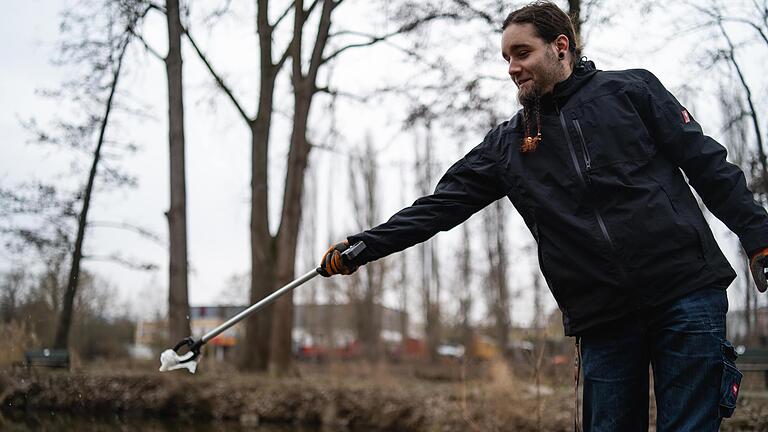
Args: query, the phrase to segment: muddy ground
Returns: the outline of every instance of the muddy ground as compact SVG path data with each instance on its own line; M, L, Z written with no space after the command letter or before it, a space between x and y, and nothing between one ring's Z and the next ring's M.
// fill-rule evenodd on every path
M488 365L473 369L469 374L465 367L442 368L438 373L432 368L415 367L393 371L390 367L346 364L321 368L302 368L297 377L279 379L253 374L238 373L231 370L207 371L193 375L183 371L162 374L147 368L98 366L69 372L15 369L0 372L0 399L5 414L16 414L27 410L61 412L90 415L99 414L168 418L231 420L247 425L288 423L325 426L331 430L370 431L573 431L574 389L566 382L546 381L537 388L529 377L521 378L502 365ZM725 421L721 431L768 431L768 399L764 391L744 391L734 418Z

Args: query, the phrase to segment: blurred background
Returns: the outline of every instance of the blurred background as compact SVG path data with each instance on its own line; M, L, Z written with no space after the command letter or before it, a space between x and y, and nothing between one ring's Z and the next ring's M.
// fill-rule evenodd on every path
M0 335L8 344L0 352L0 366L7 369L5 400L18 386L18 374L40 362L109 381L112 371L133 371L152 381L159 352L192 333L197 338L317 264L329 245L382 222L432 189L448 167L478 143L493 126L513 116L520 107L500 51L500 22L523 2L443 0L188 1L102 0L32 0L9 3L0 18L1 58L0 104ZM556 430L571 421L574 340L563 336L561 316L538 269L535 241L508 200L500 200L462 225L408 250L367 265L350 277L317 278L208 343L200 373L212 383L245 376L281 381L297 377L354 377L376 386L391 379L435 385L452 382L465 411L457 420L487 430L507 428L466 420L489 417L488 411L467 409L467 401L494 382L507 390L522 388L532 430ZM653 1L571 0L557 3L573 17L582 52L602 70L644 68L656 74L713 138L728 148L730 161L742 167L758 202L768 203L765 106L768 81L762 68L768 57L768 2L757 0ZM739 275L729 290L728 335L747 360L747 399L765 400L768 360L768 300L755 291L738 238L702 207L720 245ZM541 415L547 397L560 403L560 416ZM223 416L250 424L238 413Z

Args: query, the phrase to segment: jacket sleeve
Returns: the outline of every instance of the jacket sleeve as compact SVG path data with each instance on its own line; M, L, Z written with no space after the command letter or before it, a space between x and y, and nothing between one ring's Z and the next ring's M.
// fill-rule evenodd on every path
M410 206L399 211L386 222L373 228L347 238L351 245L363 240L366 246L354 262L361 265L381 258L427 240L440 231L446 231L463 222L476 212L505 195L505 189L497 175L496 163L485 155L482 143L449 168L438 183L433 193L418 199Z
M738 235L743 247L748 254L756 250L768 246L768 216L765 209L755 201L752 193L747 186L745 176L740 168L726 160L727 152L723 146L709 136L704 135L700 126L693 117L660 82L654 75L647 71L643 71L646 90L646 126L663 153L667 155L687 176L691 185L702 198L707 208L731 230Z

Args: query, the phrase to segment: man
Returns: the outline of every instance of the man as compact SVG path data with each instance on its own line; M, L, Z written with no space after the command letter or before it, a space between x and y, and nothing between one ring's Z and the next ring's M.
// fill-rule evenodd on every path
M732 416L742 374L734 367L735 351L725 337L726 289L736 276L720 250L684 178L684 173L712 212L737 234L750 257L757 289L765 292L768 237L768 214L753 199L741 170L726 161L726 149L704 134L692 115L666 90L656 77L646 70L596 71L592 62L580 59L570 18L552 3L536 2L513 12L504 20L501 51L517 89L522 111L489 132L483 141L447 171L432 195L421 198L380 226L348 237L347 241L330 247L321 264L325 275L348 274L364 264L426 240L439 231L448 230L497 199L508 196L537 240L540 267L562 312L566 336L576 336L584 373L583 427L588 431L645 431L648 427L648 364L653 366L658 431L716 431L723 417ZM340 253L360 241L366 247L348 263Z

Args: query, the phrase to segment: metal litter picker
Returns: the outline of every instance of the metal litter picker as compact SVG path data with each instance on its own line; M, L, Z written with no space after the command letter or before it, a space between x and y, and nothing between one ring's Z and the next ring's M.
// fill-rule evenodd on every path
M159 371L167 371L185 368L191 373L195 373L203 345L256 311L260 310L272 303L283 295L289 292L320 274L322 268L318 267L282 287L260 301L241 312L196 340L190 336L180 341L171 349L165 350L160 356L161 365ZM349 261L355 258L365 247L365 243L359 242L342 253L342 259ZM185 345L189 351L180 356L178 352Z

